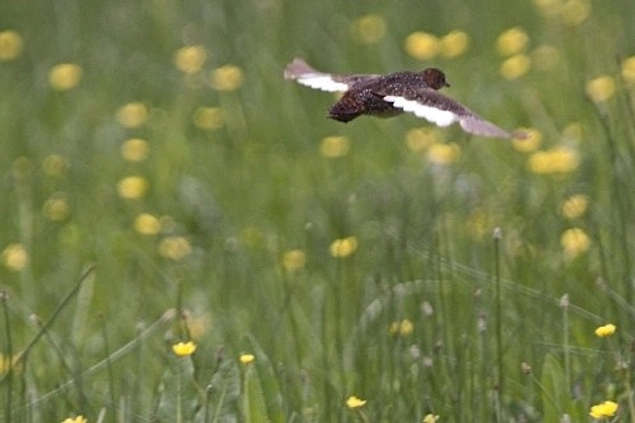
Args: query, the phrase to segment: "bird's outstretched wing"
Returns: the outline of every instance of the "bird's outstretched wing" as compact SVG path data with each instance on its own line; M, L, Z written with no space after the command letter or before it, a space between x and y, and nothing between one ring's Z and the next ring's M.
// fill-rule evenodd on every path
M418 117L422 117L439 126L445 127L458 122L463 130L468 133L481 136L499 138L509 138L522 137L522 134L514 134L501 128L486 120L459 103L434 90L426 88L413 89L410 87L390 93L380 93L385 101L391 103L395 107L411 113Z
M286 68L284 72L285 79L295 80L299 83L308 87L324 91L335 92L343 92L348 91L351 87L360 82L367 81L377 75L341 75L325 73L316 70L312 68L302 59L296 58Z

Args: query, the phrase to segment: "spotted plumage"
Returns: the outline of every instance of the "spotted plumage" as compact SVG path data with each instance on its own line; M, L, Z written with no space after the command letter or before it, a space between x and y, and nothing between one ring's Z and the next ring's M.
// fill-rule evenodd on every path
M303 85L319 90L344 93L340 99L330 107L328 117L346 123L362 115L368 115L380 117L392 117L407 111L443 127L458 123L465 132L481 136L503 138L522 137L522 134L509 132L485 120L461 104L437 91L444 87L449 87L443 72L435 68L429 68L419 72L404 71L383 75L364 74L342 75L323 73L312 68L302 60L296 58L284 71L284 78L294 80Z

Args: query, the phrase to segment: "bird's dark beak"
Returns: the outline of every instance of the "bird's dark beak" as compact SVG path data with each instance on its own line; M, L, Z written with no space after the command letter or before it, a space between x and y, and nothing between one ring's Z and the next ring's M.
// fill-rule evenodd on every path
M446 87L450 87L450 84L447 82L445 82L444 86Z

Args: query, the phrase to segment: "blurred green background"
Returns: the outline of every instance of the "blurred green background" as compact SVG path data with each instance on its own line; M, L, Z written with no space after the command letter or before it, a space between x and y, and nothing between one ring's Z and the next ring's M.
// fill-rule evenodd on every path
M590 406L608 400L620 403L615 421L635 421L631 373L635 219L633 93L635 89L635 3L571 0L343 2L223 1L70 1L9 1L0 6L0 287L3 292L0 374L1 421L59 421L82 414L90 421L312 422L333 421L496 422L589 421ZM324 118L335 97L283 80L283 68L297 56L322 71L345 73L382 73L433 66L443 69L451 85L445 93L504 129L526 128L530 139L510 141L468 137L457 127L438 129L412 115L386 120L361 118L347 125ZM194 356L177 359L169 346L190 339L198 345ZM593 331L607 322L618 326L614 336L600 340ZM359 408L345 400L352 395L367 401ZM240 354L255 354L254 363L241 363Z

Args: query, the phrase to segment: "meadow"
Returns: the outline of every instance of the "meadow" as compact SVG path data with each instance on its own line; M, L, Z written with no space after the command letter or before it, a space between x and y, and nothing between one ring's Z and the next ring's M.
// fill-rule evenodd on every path
M635 422L632 364L635 287L635 24L635 4L629 1L564 0L345 2L337 0L286 2L280 0L8 1L0 9L0 422L108 422ZM456 126L441 129L411 115L382 119L362 118L345 125L324 117L335 96L283 80L283 68L297 56L321 70L343 73L382 73L435 66L443 69L451 85L445 93L501 127L526 131L528 139L504 140L468 136Z

